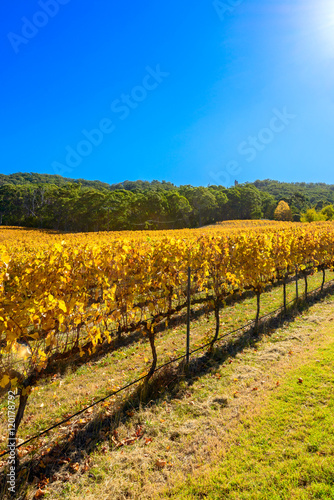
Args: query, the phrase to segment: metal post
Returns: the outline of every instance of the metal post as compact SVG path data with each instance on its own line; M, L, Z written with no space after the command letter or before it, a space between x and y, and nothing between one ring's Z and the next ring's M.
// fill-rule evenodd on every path
M189 266L188 269L188 273L187 294L187 331L186 352L186 363L188 366L189 362L190 340L190 300L191 293L190 295L191 279L191 270Z
M298 287L298 271L296 268L295 280L296 278L296 300L297 302L299 298Z
M284 277L283 284L283 300L284 314L288 313L287 312L286 294L286 281Z

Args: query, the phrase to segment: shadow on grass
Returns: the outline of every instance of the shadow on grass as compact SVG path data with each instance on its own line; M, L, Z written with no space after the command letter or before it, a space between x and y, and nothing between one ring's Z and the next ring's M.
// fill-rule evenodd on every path
M97 344L95 352L89 355L80 356L80 352L78 348L76 356L71 361L71 366L73 370L77 369L89 362L97 362L106 355L116 350L124 347L128 347L142 339L149 340L143 334L142 330L134 325L132 331L124 332L120 335L114 337L110 343ZM211 302L212 297L203 297L192 299L190 320L195 321L210 313L215 309ZM186 309L179 312L169 319L166 324L165 317L155 328L155 333L162 333L170 329L186 324L187 318ZM232 306L237 303L241 303L245 300L256 296L253 291L248 290L241 293L237 292L225 298L225 306ZM68 369L68 362L57 359L45 372L45 377L56 374L64 375ZM281 282L276 282L265 287L264 293L270 292L271 290L281 286ZM289 277L286 283L294 282L295 277Z
M56 480L66 481L70 475L75 474L86 463L90 453L94 452L101 443L108 441L112 447L110 451L114 452L117 448L112 439L121 423L131 422L135 425L140 426L144 425L133 416L133 410L138 410L141 406L158 405L162 398L171 400L182 398L185 391L184 382L190 386L200 377L218 369L226 360L241 352L246 348L255 347L262 338L285 323L291 324L303 312L307 311L311 304L319 302L333 294L334 290L334 284L328 283L322 293L318 291L311 292L307 302L301 300L296 304L289 304L286 315L281 311L260 321L257 333L254 326L245 327L232 336L218 340L213 349L209 350L200 356L192 357L188 367L184 362L171 364L158 370L147 384L138 384L134 390L128 392L125 398L121 401L116 401L112 410L106 411L104 415L100 413L82 427L77 422L73 422L70 432L42 449L32 457L26 456L16 468L17 483L15 496L8 496L6 482L7 467L3 472L0 482L0 499L18 498L23 500L26 496L29 485L37 484L41 481L49 484Z

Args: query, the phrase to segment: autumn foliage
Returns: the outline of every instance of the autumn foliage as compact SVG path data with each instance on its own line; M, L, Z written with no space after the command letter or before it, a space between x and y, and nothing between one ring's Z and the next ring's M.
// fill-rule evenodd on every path
M282 221L292 221L292 215L291 210L288 204L283 200L281 200L278 204L277 208L275 209L274 216L275 220Z
M69 364L80 357L87 360L102 345L111 345L115 337L139 330L149 337L154 351L154 334L156 325L169 319L187 305L187 267L192 268L192 294L200 294L216 304L231 293L251 289L260 294L268 284L295 273L334 266L334 225L328 221L312 225L283 222L260 225L247 222L233 227L216 226L205 229L143 232L61 234L16 228L1 228L0 233L0 390L3 395L9 387L18 387L21 395L25 396L44 374L56 373L58 360ZM27 351L22 350L22 345L29 346Z

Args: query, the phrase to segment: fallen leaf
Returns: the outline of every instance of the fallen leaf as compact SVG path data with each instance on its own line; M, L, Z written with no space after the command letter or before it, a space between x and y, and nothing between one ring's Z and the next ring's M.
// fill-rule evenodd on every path
M83 471L86 472L88 469L89 471L89 463L87 462L86 461L83 467Z
M124 445L130 445L134 444L137 439L137 437L132 437L125 439L120 442Z
M155 465L160 468L162 468L166 466L167 464L167 462L165 460L157 459Z
M80 466L79 463L73 463L75 464L71 464L70 467L73 471L78 471Z
M37 499L42 497L44 496L46 492L40 489L38 489L35 494L33 498L33 499Z
M138 425L136 430L135 435L140 438L141 437L142 437L144 433L144 429L142 425Z

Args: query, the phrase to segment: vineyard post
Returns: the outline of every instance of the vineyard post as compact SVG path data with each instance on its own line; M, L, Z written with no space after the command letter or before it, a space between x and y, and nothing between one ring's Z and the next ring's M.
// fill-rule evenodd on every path
M306 270L304 274L305 288L305 301L307 300L308 292L308 285L307 274Z
M147 321L146 324L146 331L148 335L149 340L152 353L152 364L146 377L145 381L146 385L148 381L151 378L155 371L157 363L157 353L155 343L155 326L153 322L149 325Z
M287 311L286 294L286 279L284 276L283 283L283 301L284 313L286 316Z
M220 305L219 297L217 297L214 302L214 310L216 323L215 334L211 344L211 349L213 349L214 344L218 338L219 334L220 324L220 319L219 315Z
M325 281L326 276L325 273L326 272L324 266L322 270L323 276L321 287L321 292L323 292Z
M189 365L189 361L190 341L190 300L191 293L190 295L191 279L191 269L192 268L188 267L188 271L187 290L187 329L186 350L186 364Z
M256 292L257 302L257 310L255 322L255 332L258 333L259 318L260 314L260 299L261 293L258 289Z
M297 303L299 298L298 283L298 268L296 268L295 278L296 282L296 301Z

